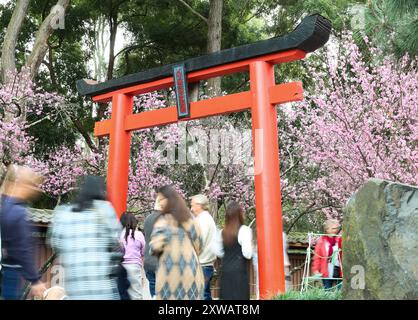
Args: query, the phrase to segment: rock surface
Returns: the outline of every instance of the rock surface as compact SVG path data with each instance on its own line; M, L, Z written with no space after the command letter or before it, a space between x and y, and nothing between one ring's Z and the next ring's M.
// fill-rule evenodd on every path
M343 227L343 269L344 273L343 294L343 299L413 299L418 300L418 187L390 182L377 179L371 179L353 195L348 202L345 209Z

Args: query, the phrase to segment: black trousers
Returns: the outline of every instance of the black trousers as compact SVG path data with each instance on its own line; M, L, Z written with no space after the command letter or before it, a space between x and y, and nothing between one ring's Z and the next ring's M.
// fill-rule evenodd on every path
M118 289L121 300L131 300L129 294L128 295L128 290L130 286L130 281L129 283L127 272L125 268L124 268L121 263L118 268L117 275L117 281Z

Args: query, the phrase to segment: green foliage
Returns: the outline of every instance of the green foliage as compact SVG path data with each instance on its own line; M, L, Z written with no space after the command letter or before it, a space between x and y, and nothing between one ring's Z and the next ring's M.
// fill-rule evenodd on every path
M273 13L273 24L268 28L270 32L277 36L282 34L284 30L294 27L299 20L305 15L310 14L318 13L329 19L332 23L334 33L350 26L348 24L350 17L348 14L347 9L354 3L363 2L365 1L345 0L289 0L287 1L280 1L284 5L281 7L276 9Z
M369 2L365 9L365 34L375 41L378 47L383 50L384 54L396 54L394 55L401 58L406 52L411 56L415 56L418 51L418 2L407 0L374 0ZM363 30L360 30L356 33L362 33Z
M204 21L195 16L189 11L178 1L172 1L163 0L159 1L142 1L139 3L130 3L126 12L122 12L121 16L124 26L131 35L130 43L126 45L127 51L119 61L116 72L119 75L136 72L182 60L199 55L204 54L206 49L206 27ZM204 3L199 2L199 6L194 7L204 15L208 8Z
M276 296L271 300L342 300L342 294L341 290L325 290L321 288L313 288L304 292L294 291L289 291L281 295Z

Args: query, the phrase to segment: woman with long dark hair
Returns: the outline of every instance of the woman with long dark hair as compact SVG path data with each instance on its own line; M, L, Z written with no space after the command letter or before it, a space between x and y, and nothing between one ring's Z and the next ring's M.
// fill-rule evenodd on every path
M225 226L223 230L219 232L212 248L214 252L217 256L222 258L220 273L220 299L225 300L250 300L250 294L248 267L248 263L252 256L253 251L252 244L252 232L250 228L244 224L244 210L237 202L233 201L227 205L225 216Z
M106 199L106 188L103 178L95 176L85 176L77 197L73 204L60 206L55 210L53 222L50 231L50 245L58 255L65 270L64 284L69 299L82 300L86 299L99 300L115 300L120 298L118 293L116 279L111 275L120 259L121 255L119 251L119 236L121 232L121 227L113 207Z
M156 299L161 300L199 300L203 299L204 287L204 278L202 269L199 264L198 255L201 249L202 241L199 228L193 220L184 200L176 190L170 186L165 186L157 190L158 194L157 198L161 208L161 214L155 223L151 236L151 240L149 245L152 254L159 256L159 262L156 274Z
M137 228L138 222L135 216L131 213L126 213L124 216L124 229L121 235L120 240L124 253L122 264L127 272L130 285L128 292L131 300L143 300L143 261L145 246L145 242L144 235Z

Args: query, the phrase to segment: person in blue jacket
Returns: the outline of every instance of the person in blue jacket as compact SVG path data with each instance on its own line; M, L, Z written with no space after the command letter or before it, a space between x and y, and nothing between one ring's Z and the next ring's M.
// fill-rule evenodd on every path
M46 289L45 285L40 281L41 276L37 271L35 265L35 260L30 227L27 218L26 203L36 197L40 192L41 176L37 174L29 168L11 165L5 177L0 196L0 214L2 257L2 298L6 300L17 300L21 298L25 280L31 283L31 292L34 297L42 297L43 293Z

